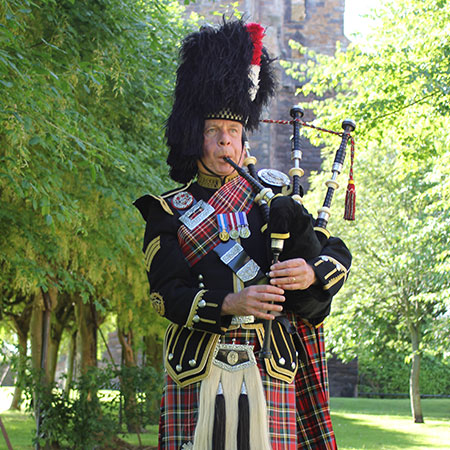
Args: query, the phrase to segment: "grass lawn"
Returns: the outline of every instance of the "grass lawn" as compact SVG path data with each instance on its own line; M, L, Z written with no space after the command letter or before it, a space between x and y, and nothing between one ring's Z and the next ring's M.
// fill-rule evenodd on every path
M332 419L339 450L419 450L450 449L450 399L422 399L422 406L425 420L425 424L415 424L411 419L409 399L377 399L355 398L331 398Z
M332 418L339 450L450 450L450 399L423 399L422 403L425 419L425 424L414 424L410 416L409 403L408 399L401 399L331 398ZM30 416L20 412L6 411L10 401L10 390L3 387L0 391L0 416L6 428L14 450L33 450L32 439L35 425L33 420ZM147 433L141 435L143 446L157 445L157 425L149 428ZM137 445L139 440L136 435L127 435L124 440ZM8 448L0 433L0 450Z

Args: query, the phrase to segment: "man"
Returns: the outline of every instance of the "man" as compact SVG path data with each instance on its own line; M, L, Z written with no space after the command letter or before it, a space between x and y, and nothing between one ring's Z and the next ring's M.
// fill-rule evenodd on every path
M284 195L272 201L272 212L278 207L277 218L284 213L278 206L285 204L292 210L295 220L288 224L291 235L278 263L272 265L267 227L273 228L275 222L265 223L250 182L239 176L224 158L228 158L241 167L243 163L243 131L257 128L261 109L274 93L274 77L270 66L271 61L262 45L263 29L259 25L230 20L218 28L206 27L188 36L183 42L173 109L167 123L166 136L170 150L168 161L173 179L187 185L158 197L148 195L137 200L136 204L147 223L144 246L152 303L159 313L171 321L165 336L164 360L167 373L161 408L159 449L296 449L313 440L308 430L330 427L328 417L302 418L301 400L296 398L296 373L308 378L308 370L316 361L308 360L309 342L303 342L295 328L309 327L314 335L316 327L329 312L331 298L344 281L352 257L340 239L330 238L309 261L295 252L298 243L313 242L316 238L311 226L311 220L302 207ZM263 320L272 320L271 357L263 359L259 354L264 338ZM261 181L281 195L288 187L263 176ZM331 430L321 444L304 448L329 448ZM331 272L341 278L328 289L326 284ZM296 231L301 228L308 228L308 235Z

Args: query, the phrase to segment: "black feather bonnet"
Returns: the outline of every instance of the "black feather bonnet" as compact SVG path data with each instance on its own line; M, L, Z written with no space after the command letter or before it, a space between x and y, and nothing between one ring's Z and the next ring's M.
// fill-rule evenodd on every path
M239 121L250 131L257 128L262 108L275 93L275 78L270 58L261 41L264 34L263 28L258 24L246 24L241 20L223 21L220 27L204 26L197 32L190 34L183 40L180 52L180 63L177 73L174 104L166 125L166 137L169 150L167 162L171 168L170 175L176 182L185 183L194 178L197 172L197 161L202 155L204 121L208 118L219 118Z

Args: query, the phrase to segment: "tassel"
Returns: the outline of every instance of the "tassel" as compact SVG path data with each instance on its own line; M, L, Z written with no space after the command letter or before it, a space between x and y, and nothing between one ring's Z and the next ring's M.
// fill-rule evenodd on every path
M241 391L238 402L238 412L239 418L237 436L237 450L250 450L250 419L249 404L245 381L243 381Z
M212 450L225 450L225 434L226 420L225 403L225 399L223 393L222 385L223 384L219 383L218 391L215 399L214 420L212 440Z
M356 189L353 177L353 168L355 149L355 145L353 137L350 137L351 141L351 160L350 165L349 180L346 193L344 219L347 220L355 220L356 195Z
M353 180L349 180L346 193L344 219L347 220L355 220L355 213L356 195L356 191L355 184Z

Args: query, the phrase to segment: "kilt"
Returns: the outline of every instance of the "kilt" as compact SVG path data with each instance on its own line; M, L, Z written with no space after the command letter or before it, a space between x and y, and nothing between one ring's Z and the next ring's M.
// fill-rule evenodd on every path
M201 382L194 383L183 388L178 387L167 374L161 404L161 412L159 430L159 450L179 450L185 443L193 441L198 414L198 406ZM294 383L288 383L274 379L267 374L264 367L258 363L260 373L267 404L268 425L271 443L273 450L297 450L296 404L295 389ZM254 346L255 352L259 350L259 344L254 330L240 328L227 332L220 342L227 344L234 342L236 344L249 344Z
M331 421L329 406L328 377L324 341L323 325L315 326L301 320L296 321L295 317L290 316L290 320L295 326L305 346L309 360L307 366L299 360L299 368L295 380L295 385L297 401L297 434L298 450L333 450L337 449L336 443Z

